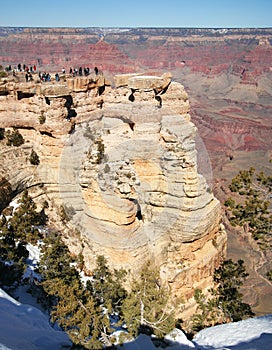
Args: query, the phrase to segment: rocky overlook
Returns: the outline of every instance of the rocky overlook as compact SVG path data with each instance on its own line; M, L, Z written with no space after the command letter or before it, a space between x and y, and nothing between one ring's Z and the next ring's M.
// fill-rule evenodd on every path
M10 76L0 81L0 113L1 127L7 130L15 128L22 134L25 141L20 147L7 146L5 139L0 142L1 171L3 199L13 197L26 188L30 189L38 204L47 199L50 204L48 214L52 225L62 228L65 239L74 254L83 253L87 269L92 270L94 254L105 254L113 267L122 267L132 271L137 270L145 260L153 259L159 267L161 275L169 287L173 300L181 296L188 301L187 306L193 303L194 288L208 288L212 283L213 272L225 255L226 243L226 234L221 223L221 211L219 201L215 198L204 177L198 173L196 149L195 145L196 127L190 120L190 107L187 93L181 84L172 80L171 74L167 73L160 76L149 76L141 74L126 74L116 75L112 83L101 74L84 77L72 77L66 74L60 77L60 81L40 82L36 74L33 81L24 82L24 74L18 73L16 77ZM40 158L40 165L30 165L29 156L33 148ZM65 208L67 223L64 228L57 213L60 207ZM187 308L183 314L186 319Z

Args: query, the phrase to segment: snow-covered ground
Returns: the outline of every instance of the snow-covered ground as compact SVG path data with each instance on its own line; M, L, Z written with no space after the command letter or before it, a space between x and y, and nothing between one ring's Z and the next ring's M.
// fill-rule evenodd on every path
M47 350L64 349L65 344L68 349L71 343L67 335L63 332L55 330L50 326L48 319L41 311L34 307L26 304L22 304L13 299L2 290L0 288L0 350Z
M0 350L58 350L68 348L71 344L67 335L63 332L54 329L49 325L48 317L35 307L26 304L22 304L12 298L0 288ZM175 330L166 337L170 342L167 349L172 350L188 350L192 349L221 350L272 350L272 314L266 316L254 318L243 321L212 327L201 331L194 337L193 341L189 341L181 331ZM153 344L149 336L141 335L137 339L122 346L119 350L159 350Z
M226 349L245 350L272 350L272 315L267 315L265 316L253 318L242 321L211 327L201 331L194 337L194 342L198 345L200 349L221 349L228 350Z

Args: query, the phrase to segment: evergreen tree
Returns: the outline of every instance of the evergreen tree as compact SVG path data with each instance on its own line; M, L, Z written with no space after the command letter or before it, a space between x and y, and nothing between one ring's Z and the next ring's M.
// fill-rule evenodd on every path
M74 280L69 284L64 280L60 278L56 278L51 281L49 290L51 295L54 295L57 299L57 303L53 308L51 313L52 321L57 322L70 337L74 344L81 345L88 349L102 349L102 344L99 340L103 331L103 325L106 323L102 313L102 309L96 306L94 300L89 291L82 286L79 280Z
M127 294L126 290L122 285L125 279L126 273L123 269L119 270L114 269L112 272L107 265L107 262L104 256L98 256L96 262L96 267L93 272L92 277L92 281L88 283L88 288L91 292L95 299L98 305L102 305L106 308L108 313L110 314L114 312L120 313L123 300L124 300Z
M218 283L217 294L217 304L224 313L231 321L235 322L241 320L246 317L250 317L254 316L250 306L242 301L242 296L240 289L244 281L248 275L245 269L244 262L243 260L239 260L236 262L234 262L231 259L224 261L222 265L215 271L214 276L214 281Z
M78 272L75 267L67 246L63 242L58 234L52 232L45 240L45 245L43 246L39 269L42 280L41 284L45 291L51 298L53 305L51 312L51 317L53 322L57 322L67 333L75 344L80 345L88 349L98 349L102 348L102 344L100 340L102 334L109 326L108 318L104 315L100 306L98 306L91 294L82 283Z
M19 205L9 220L3 215L0 224L1 229L0 248L1 258L0 256L1 270L1 277L0 277L2 285L11 285L15 282L19 283L22 277L26 267L26 260L29 254L27 248L26 249L27 242L33 242L35 243L40 236L39 232L36 226L41 224L41 213L36 212L36 205L26 190L24 191L20 200Z
M169 296L166 288L162 286L159 274L159 270L148 262L142 268L138 277L139 278L134 278L131 284L131 290L124 302L122 309L125 322L129 332L134 335L143 332L153 332L159 336L163 336L173 329L175 326L175 322L171 310L169 310Z
M0 258L1 269L0 280L1 285L13 285L15 282L20 283L20 281L26 268L26 260L29 254L26 247L27 241L33 241L35 242L38 236L38 231L35 227L39 222L39 215L36 211L36 205L25 190L20 201L20 205L8 221L5 216L2 216L0 225L1 229L0 248L1 257Z
M26 248L26 242L21 240L15 240L15 236L13 228L7 221L4 223L2 223L1 231L0 246L0 284L2 287L7 286L12 286L15 282L19 283L23 275L26 268L26 260L30 254Z
M0 259L0 287L4 289L6 287L10 287L19 284L22 278L25 271L26 267L25 261L22 259L18 261L11 264Z
M79 274L72 264L74 261L71 256L67 246L63 242L60 236L57 232L50 232L44 240L44 244L42 245L40 262L39 265L39 271L43 279L49 283L55 278L59 278L64 279L67 284L71 283L74 279L79 279Z
M236 263L230 259L223 262L221 266L214 271L214 280L218 286L210 290L210 297L205 296L201 290L197 289L195 292L195 299L198 305L196 312L192 319L194 331L198 331L206 327L228 322L235 322L254 315L249 304L244 303L242 300L243 295L241 294L240 289L242 286L245 279L248 275L245 270L244 263L241 259Z
M19 207L15 211L12 217L9 222L10 226L12 226L14 231L15 237L18 239L26 240L34 243L41 237L37 228L38 225L44 224L41 215L36 210L37 208L35 203L29 195L27 189L23 193L21 198L19 202Z
M204 295L204 294L200 289L196 289L194 295L197 305L197 309L192 319L193 325L193 331L199 331L204 328L216 325L217 324L224 323L224 315L222 310L218 308L216 298L212 297L208 297Z

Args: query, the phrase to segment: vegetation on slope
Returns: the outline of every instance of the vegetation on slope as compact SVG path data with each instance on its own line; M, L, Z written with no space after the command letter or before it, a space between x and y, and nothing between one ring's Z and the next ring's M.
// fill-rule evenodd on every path
M229 213L229 221L234 226L242 226L252 237L258 244L261 250L266 254L271 253L272 243L272 176L269 176L262 172L257 173L255 169L252 167L248 170L241 170L232 180L229 187L235 196L226 199L225 204ZM272 282L272 270L270 264L270 269L266 267L266 277Z
M140 333L154 334L159 338L163 337L175 327L176 323L173 310L170 305L170 298L169 291L160 279L159 269L150 262L144 264L138 274L128 279L128 271L111 269L103 256L96 257L96 264L88 281L85 284L81 273L84 267L84 260L82 256L72 257L67 246L62 242L61 234L49 229L42 231L41 227L45 228L47 217L44 210L49 206L45 204L40 212L26 190L24 191L16 209L7 216L1 215L0 262L0 286L5 289L14 288L21 283L27 283L24 274L29 253L26 247L28 243L39 244L41 254L37 273L39 277L34 280L29 278L29 289L42 303L50 313L52 323L57 323L70 337L76 349L98 349L106 346L110 347L116 340L114 336L114 330L121 329L125 338L136 336ZM253 315L248 305L243 303L239 289L247 275L242 261L235 262L227 261L215 272L214 279L216 286L211 292L212 298L207 302L202 291L196 290L196 299L199 306L194 319L194 329L200 329L212 324L238 320Z
M272 238L272 232L271 228L272 222L271 208L272 202L272 197L271 193L272 189L272 176L267 176L262 172L256 173L255 169L251 167L249 170L242 170L233 178L229 187L231 191L237 195L236 200L232 197L227 199L225 202L225 206L230 210L231 214L229 219L232 225L244 226L249 231L252 236L259 244L262 249L271 249Z
M193 318L193 330L198 331L206 327L215 325L216 324L239 321L246 318L254 316L254 314L251 309L250 305L242 301L243 296L240 290L245 279L248 275L246 272L243 260L238 260L236 263L231 260L225 260L219 268L215 270L214 277L214 282L216 283L216 287L209 290L211 296L208 298L204 295L202 291L198 289L195 292L195 299L198 305L196 312Z

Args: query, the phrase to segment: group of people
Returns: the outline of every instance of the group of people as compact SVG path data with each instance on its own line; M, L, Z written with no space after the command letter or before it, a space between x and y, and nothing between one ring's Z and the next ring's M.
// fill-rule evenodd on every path
M41 81L45 82L49 82L51 81L51 77L50 73L49 73L43 72L45 73L39 73L39 77Z
M83 76L81 75L88 76L90 73L90 68L88 67L83 67L85 68L79 67L79 69L70 67L69 74L73 75L74 76L78 76L76 75ZM94 69L95 74L97 75L101 73L96 66ZM65 69L63 68L64 73L65 73Z
M29 66L25 64L21 65L21 63L20 63L12 69L12 67L10 64L7 68L6 66L6 71L9 72L11 72L12 70L13 76L16 76L16 73L21 72L26 72L25 79L26 77L26 81L31 80L33 80L32 73L35 73L36 71L36 65L30 66Z
M31 73L26 72L25 76L26 82L34 80L33 79L33 77Z
M16 66L18 67L14 67L13 72L22 72L31 73L36 72L36 65L31 65L29 66L25 64L21 65L21 63L20 63ZM11 65L9 65L8 70L12 71Z
M36 65L29 65L19 63L16 67L12 68L10 64L6 69L8 71L13 71L13 74L15 77L17 72L25 72L25 78L26 82L34 80L33 79L33 73L36 73L37 68ZM81 65L79 68L73 68L71 66L68 73L74 77L77 76L87 76L92 73L89 67L83 67L82 69ZM39 77L42 82L50 82L51 80L51 75L46 72L42 72L44 73L39 72ZM95 75L102 74L104 74L96 67L94 67L94 71ZM60 77L59 72L55 73L55 81L60 81ZM62 70L62 74L66 74L66 70L63 66Z

